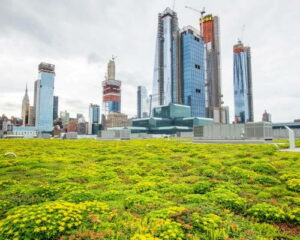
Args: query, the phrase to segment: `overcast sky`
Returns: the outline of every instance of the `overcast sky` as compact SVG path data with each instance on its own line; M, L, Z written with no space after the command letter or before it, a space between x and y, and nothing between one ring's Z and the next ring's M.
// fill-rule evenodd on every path
M21 116L21 104L27 82L31 104L33 103L33 87L38 74L38 64L42 61L52 63L56 65L55 94L59 96L59 111L68 110L74 118L77 113L82 113L87 117L89 103L96 103L102 105L101 83L104 79L107 63L112 55L116 55L116 78L122 81L122 111L133 117L136 113L136 89L138 85L145 85L150 93L152 84L156 30L157 26L157 14L167 7L173 7L173 0L24 0L0 0L0 114ZM199 14L184 7L188 5L200 10L205 6L207 12L220 16L222 87L225 104L230 107L231 121L234 113L233 99L233 61L232 46L242 37L243 42L251 47L255 120L261 120L261 115L265 109L272 114L273 121L292 121L300 116L300 2L296 0L190 0L176 0L175 10L178 14L180 28L189 24L199 29L198 20ZM245 31L242 35L242 27L245 23Z

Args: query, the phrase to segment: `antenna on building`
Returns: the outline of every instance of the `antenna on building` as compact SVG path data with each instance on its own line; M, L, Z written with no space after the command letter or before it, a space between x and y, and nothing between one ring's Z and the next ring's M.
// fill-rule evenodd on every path
M241 30L241 34L240 41L243 42L243 40L245 29L245 24L243 24Z

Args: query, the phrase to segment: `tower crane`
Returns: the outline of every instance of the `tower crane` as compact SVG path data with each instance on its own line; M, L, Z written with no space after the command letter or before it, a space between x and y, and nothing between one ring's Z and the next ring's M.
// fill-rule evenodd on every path
M185 6L185 8L189 9L198 13L201 15L201 19L206 12L205 11L205 7L203 7L202 11L201 11L189 6Z

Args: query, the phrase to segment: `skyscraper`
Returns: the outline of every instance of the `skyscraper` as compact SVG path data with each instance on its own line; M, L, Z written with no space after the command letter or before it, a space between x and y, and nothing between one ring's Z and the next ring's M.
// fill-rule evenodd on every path
M158 26L156 42L155 58L154 71L153 81L152 98L152 107L159 105L166 105L175 101L173 100L177 97L173 95L172 87L174 89L176 82L174 84L172 67L173 63L173 58L175 48L173 42L174 37L178 31L178 21L176 12L172 11L170 8L166 8L163 13L158 13Z
M112 112L120 112L121 110L121 81L115 79L115 62L113 57L112 60L109 61L107 71L106 79L102 82L103 90L103 104L104 114L108 114Z
M93 133L93 125L99 125L100 121L100 106L95 104L90 104L89 107L89 129L88 133L91 134L95 134L97 133Z
M149 117L149 100L147 90L144 86L138 86L137 91L137 117L140 118Z
M204 44L200 36L200 32L191 26L187 26L180 30L180 37L179 46L181 46L180 55L177 59L177 64L181 69L181 80L178 78L176 82L183 84L180 88L182 92L181 94L177 94L178 96L182 96L182 100L179 99L179 103L183 103L185 105L191 106L191 113L192 117L206 117L205 104L205 81L204 58ZM178 89L177 93L181 92Z
M206 117L213 118L215 122L222 123L222 103L221 83L220 55L219 30L219 18L210 14L203 16L200 20L200 25L201 33L203 40L205 44L206 56L206 90L207 94L206 99L206 107L207 105L206 113Z
M35 91L36 95L35 98L36 104L35 108L36 120L35 125L38 131L44 132L48 132L52 131L53 119L53 97L54 87L55 69L55 65L47 63L40 63L38 68L39 72L38 79L35 83Z
M30 104L28 94L27 85L26 87L25 94L22 101L22 118L23 126L29 125L30 106Z
M253 112L253 104L252 83L251 62L251 58L250 47L245 47L240 40L233 48L234 56L234 93L235 115L235 122L239 123L252 122L254 121Z
M53 99L53 120L57 119L58 117L58 100L59 102L58 96L54 96Z

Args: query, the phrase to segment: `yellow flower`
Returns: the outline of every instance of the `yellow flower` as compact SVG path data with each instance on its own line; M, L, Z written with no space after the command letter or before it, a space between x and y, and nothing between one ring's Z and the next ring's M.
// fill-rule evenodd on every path
M58 228L60 232L64 230L64 227L61 226Z
M38 224L41 223L41 220L39 219L35 221L37 225Z

